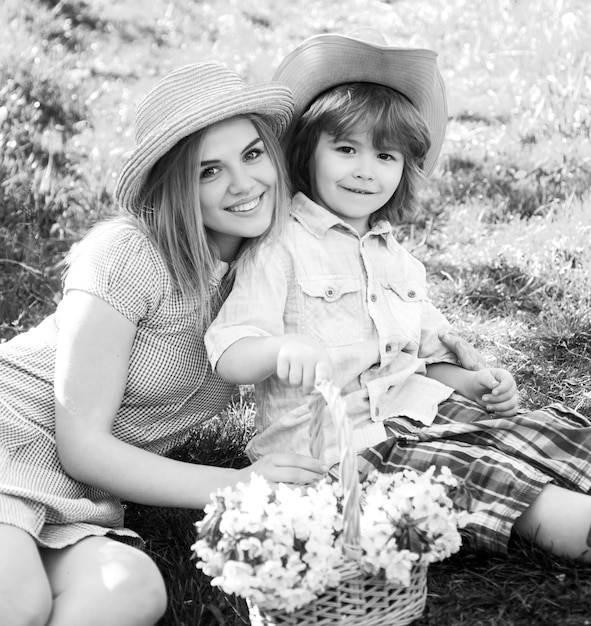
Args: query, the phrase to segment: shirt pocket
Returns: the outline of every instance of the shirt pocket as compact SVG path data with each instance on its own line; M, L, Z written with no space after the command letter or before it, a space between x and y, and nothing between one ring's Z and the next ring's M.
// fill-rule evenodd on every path
M362 285L359 277L347 275L329 275L298 279L303 298L303 327L304 333L314 336L328 346L341 346L360 341L362 337L363 303Z
M423 305L427 300L427 295L423 286L413 281L396 281L391 279L385 278L382 283L384 296L393 317L399 333L413 340L417 345L420 343L422 327L422 311Z

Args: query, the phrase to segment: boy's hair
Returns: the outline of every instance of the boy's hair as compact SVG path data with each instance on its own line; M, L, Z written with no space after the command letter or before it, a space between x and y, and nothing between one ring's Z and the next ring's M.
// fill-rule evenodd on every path
M417 196L419 184L425 179L422 170L424 160L431 143L427 125L420 113L404 95L388 87L371 83L356 82L339 85L320 94L307 109L296 124L287 149L288 167L294 191L300 191L313 198L314 184L314 154L322 131L337 139L345 137L352 132L367 130L372 137L374 148L385 151L395 149L403 154L405 161L401 181L392 198L379 210L370 216L370 226L384 217L392 223L404 221L414 214L417 208Z
M179 141L169 152L159 159L150 172L145 187L144 209L136 217L142 230L150 237L162 255L174 285L186 295L197 296L201 311L201 323L208 325L215 313L212 309L211 280L220 257L217 248L209 236L203 222L199 199L199 173L203 137L207 129L203 129ZM274 211L271 224L267 232L272 230L282 219L289 203L289 192L283 154L279 143L264 117L257 115L245 115L244 118L252 122L263 142L277 175ZM245 239L238 256L240 262L251 255L264 236L252 239ZM236 263L231 270L235 271Z

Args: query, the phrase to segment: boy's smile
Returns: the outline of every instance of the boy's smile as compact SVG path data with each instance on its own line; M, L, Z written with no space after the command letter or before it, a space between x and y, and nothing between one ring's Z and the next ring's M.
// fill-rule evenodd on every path
M404 166L404 157L397 149L379 150L374 147L371 135L363 131L337 139L325 132L321 132L312 163L313 200L348 223L362 235L368 230L368 221L371 214L378 210L392 197L400 182Z

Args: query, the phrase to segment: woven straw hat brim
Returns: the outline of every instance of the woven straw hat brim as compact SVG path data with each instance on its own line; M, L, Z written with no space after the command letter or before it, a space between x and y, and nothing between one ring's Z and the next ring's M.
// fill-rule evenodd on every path
M209 126L240 115L258 114L266 117L274 134L280 140L287 130L293 114L293 102L291 92L287 86L276 83L269 83L264 85L246 86L196 103L184 102L172 92L163 90L159 100L154 96L158 87L152 90L138 106L138 119L143 108L145 116L149 115L154 121L149 121L153 127L138 138L138 144L126 161L120 173L115 190L115 198L119 205L134 212L141 208L143 187L150 171L157 161L182 139ZM185 85L185 90L192 87Z
M437 55L433 50L397 48L370 42L343 35L327 34L314 36L306 40L284 58L272 79L287 84L293 92L295 107L293 126L315 97L328 89L347 82L364 82L380 84L399 91L407 97L421 113L429 128L431 136L431 146L426 156L423 170L426 175L432 174L443 143L447 121L447 103L444 83L437 67Z

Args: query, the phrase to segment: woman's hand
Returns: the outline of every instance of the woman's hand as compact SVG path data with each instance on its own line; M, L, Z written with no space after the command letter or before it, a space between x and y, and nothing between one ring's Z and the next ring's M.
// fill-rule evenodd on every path
M472 384L474 397L477 403L490 412L500 417L509 417L516 414L518 406L518 393L515 381L511 373L504 369L498 368L487 368L476 371L474 375Z
M482 369L487 366L486 359L468 342L451 332L439 334L440 341L451 351L457 356L461 366L465 369L474 371Z
M320 460L313 457L292 453L270 453L240 471L240 481L248 482L253 472L264 477L268 481L273 484L281 482L292 484L308 484L313 483L324 477L328 471L328 466Z

